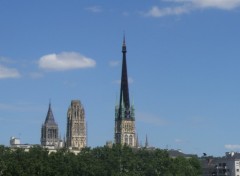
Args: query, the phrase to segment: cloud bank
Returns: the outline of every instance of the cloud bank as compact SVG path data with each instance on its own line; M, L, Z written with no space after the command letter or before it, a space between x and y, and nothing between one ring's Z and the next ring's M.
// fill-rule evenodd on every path
M239 150L240 149L240 145L238 144L226 144L225 147L227 149L232 150L230 151Z
M2 65L0 65L0 79L11 78L19 78L20 76L20 74L17 69L11 68L6 67Z
M79 69L95 67L96 66L96 62L92 59L84 56L78 53L74 52L63 52L59 54L49 54L41 57L38 62L39 68L46 70L61 71L75 69Z
M231 10L235 8L240 7L240 0L197 0L193 1L193 0L190 2L197 7L204 8L216 8L226 10Z
M173 6L166 7L164 8L160 8L157 6L153 6L148 12L144 13L145 16L156 17L161 17L171 15L179 15L188 13L194 10L212 8L224 10L231 10L240 7L240 0L165 0L165 2L173 4Z

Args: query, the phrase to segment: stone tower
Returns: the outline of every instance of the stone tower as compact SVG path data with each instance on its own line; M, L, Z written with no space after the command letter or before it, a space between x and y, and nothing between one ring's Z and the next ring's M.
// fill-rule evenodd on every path
M136 147L136 142L137 142L136 138L135 125L135 119L134 106L130 104L129 96L128 83L127 68L126 55L127 49L126 51L125 36L123 40L122 51L123 56L122 61L122 72L121 79L120 96L120 100L119 105L116 105L115 110L115 136L114 136L116 144L120 144L124 145L125 144L131 147Z
M68 110L67 115L67 127L66 142L66 146L69 148L75 149L79 150L85 147L86 147L86 129L85 114L84 109L80 101L78 100L72 100L71 103L71 105Z
M42 125L41 132L41 145L44 146L53 146L58 147L59 143L58 130L58 126L54 119L53 113L51 107L51 103L49 103L49 106L46 118L44 124Z

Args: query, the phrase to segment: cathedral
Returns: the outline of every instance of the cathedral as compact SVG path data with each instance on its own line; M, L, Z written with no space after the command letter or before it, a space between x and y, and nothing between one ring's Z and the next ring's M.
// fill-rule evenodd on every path
M86 129L85 112L83 106L79 100L72 100L67 112L67 122L66 137L66 141L61 141L59 137L59 132L57 123L55 122L50 102L49 105L48 112L46 117L45 122L42 126L41 133L41 146L54 146L54 148L65 147L75 150L80 150L87 146L87 138ZM136 136L135 121L135 110L133 104L130 103L129 96L128 80L127 69L127 64L126 55L127 51L126 47L125 38L124 36L122 47L122 64L121 81L119 103L115 107L115 119L114 140L115 144L126 145L132 147L138 147L138 137ZM62 144L60 146L60 141Z
M78 100L72 100L71 103L71 105L68 110L67 115L67 126L66 143L66 147L74 149L79 150L87 146L86 142L87 143L86 131L85 112L83 107L80 101Z
M131 147L136 147L137 145L136 135L135 124L135 119L134 106L130 104L129 96L128 81L127 68L126 55L127 51L126 47L125 38L124 36L122 47L122 66L120 94L120 100L118 105L116 105L115 110L115 131L114 140L116 144L127 145Z
M49 103L49 106L46 118L44 124L42 125L41 132L41 145L44 146L49 146L58 147L59 143L58 130L58 126L54 119L53 112L52 113L51 103Z

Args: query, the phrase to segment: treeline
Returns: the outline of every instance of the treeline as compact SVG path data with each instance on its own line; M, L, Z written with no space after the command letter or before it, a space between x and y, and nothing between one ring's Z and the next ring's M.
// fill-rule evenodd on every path
M56 152L49 153L48 150L40 147L36 147L30 148L29 152L26 152L22 149L11 149L0 145L0 175L7 176L199 176L201 172L200 164L197 158L193 158L187 159L182 157L170 158L167 151L158 149L154 150L142 149L132 149L126 146L117 146L115 145L111 148L107 147L85 148L78 154L76 155L66 149L61 149Z

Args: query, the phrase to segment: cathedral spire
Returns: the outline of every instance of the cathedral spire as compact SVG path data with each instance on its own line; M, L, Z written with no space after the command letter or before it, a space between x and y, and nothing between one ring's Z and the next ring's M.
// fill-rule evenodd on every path
M122 62L122 68L121 83L120 96L120 100L119 107L120 105L119 111L120 113L122 109L122 108L126 108L127 111L130 107L129 95L128 82L127 68L126 55L127 50L126 49L125 34L123 38L122 51L123 55ZM119 112L119 118L121 118L121 116ZM121 106L124 105L124 107Z
M59 135L58 126L55 121L54 118L51 106L51 101L49 101L49 105L47 114L45 120L44 124L42 125L41 132L41 145L44 146L50 146L59 147Z
M53 114L51 106L51 100L49 103L49 106L47 114L45 121L45 124L51 124L56 125Z
M118 106L115 106L115 136L114 134L115 142L116 144L127 145L131 147L136 147L138 142L136 139L135 118L134 107L130 105L129 95L128 82L127 68L126 55L127 50L126 47L125 35L123 36L122 51L122 69L121 78L120 97L120 101Z

